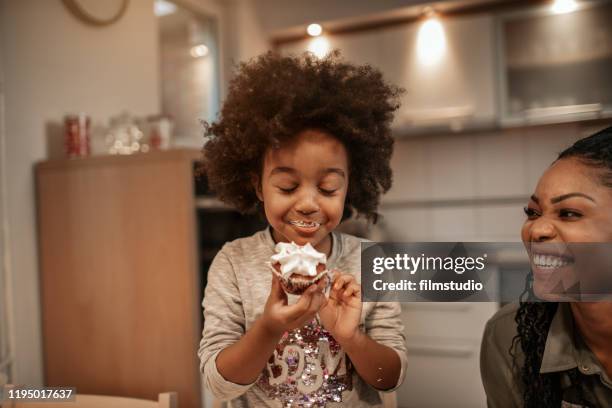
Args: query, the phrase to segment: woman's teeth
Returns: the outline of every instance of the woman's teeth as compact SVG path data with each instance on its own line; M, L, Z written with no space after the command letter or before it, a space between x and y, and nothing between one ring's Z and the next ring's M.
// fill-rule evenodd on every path
M300 227L305 228L311 228L318 227L320 224L316 222L312 221L306 221L296 220L294 221L290 221L290 224Z
M542 254L538 254L534 254L532 259L535 266L542 268L558 268L566 266L574 262L571 259L559 256Z

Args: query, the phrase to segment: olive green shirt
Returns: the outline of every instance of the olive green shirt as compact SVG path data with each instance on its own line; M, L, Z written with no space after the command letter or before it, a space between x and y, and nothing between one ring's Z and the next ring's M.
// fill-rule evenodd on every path
M569 303L560 303L548 332L540 373L560 373L561 387L563 391L563 400L562 407L575 408L581 407L576 401L575 391L571 387L571 382L568 375L569 371L577 368L585 399L598 407L612 407L612 382L599 361L586 344L575 327ZM513 364L513 359L509 351L514 337L517 333L517 325L514 319L519 304L510 304L502 308L487 322L481 346L481 375L487 398L488 408L523 407L523 390L519 372L524 356L518 344L513 351L518 357L518 366Z

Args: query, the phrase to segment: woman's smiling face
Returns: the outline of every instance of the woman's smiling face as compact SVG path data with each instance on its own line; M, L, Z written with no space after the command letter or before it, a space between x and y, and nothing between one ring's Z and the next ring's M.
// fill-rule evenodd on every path
M576 283L578 278L577 269L573 265L578 261L572 253L572 248L578 248L582 246L568 247L567 243L612 242L612 189L602 184L600 176L603 170L586 164L575 158L565 158L554 163L542 176L525 210L527 217L522 228L522 239L526 246L530 255L534 277L534 291L538 296L553 300L546 296L562 282L565 289Z
M272 227L274 239L278 242L294 242L300 245L310 243L319 251L329 255L331 248L331 240L330 233L340 222L343 214L349 179L348 154L343 144L336 138L320 131L306 130L297 135L294 139L278 148L269 148L265 155L260 181L256 180L258 198L263 201L266 218Z

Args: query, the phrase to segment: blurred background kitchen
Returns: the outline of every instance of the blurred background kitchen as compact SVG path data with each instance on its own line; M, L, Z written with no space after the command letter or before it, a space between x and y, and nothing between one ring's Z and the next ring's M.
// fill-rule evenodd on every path
M352 220L343 229L380 241L518 241L523 207L541 173L564 146L612 123L612 4L607 1L465 0L461 1L379 0L0 0L0 257L0 383L77 386L79 392L154 398L159 392L178 391L180 407L213 406L212 396L201 388L196 352L202 326L200 303L209 262L223 243L262 228L261 219L242 216L223 206L206 187L205 178L194 182L194 167L203 143L201 121L214 120L223 101L234 64L273 48L285 53L309 50L321 57L337 47L348 60L377 66L388 80L407 89L393 126L396 142L393 163L395 184L381 205L382 221L374 227ZM485 321L500 307L494 303L419 303L402 305L410 356L409 375L397 395L398 407L485 407L478 365L479 345ZM508 259L499 272L508 273L525 266Z

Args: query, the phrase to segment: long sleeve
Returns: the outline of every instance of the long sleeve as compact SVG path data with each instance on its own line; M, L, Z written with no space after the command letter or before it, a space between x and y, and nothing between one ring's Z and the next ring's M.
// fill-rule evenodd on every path
M403 324L400 315L401 311L399 303L393 302L377 302L373 307L371 311L365 318L365 326L366 334L372 339L381 344L391 348L397 353L400 359L401 367L400 375L396 384L392 389L386 390L383 392L391 392L398 388L403 382L406 374L407 360L407 350Z
M522 406L522 396L513 375L512 358L509 351L512 344L512 339L515 333L512 329L513 325L509 320L513 318L514 314L506 314L490 320L486 325L482 341L480 353L480 364L481 376L487 399L487 406L490 408L503 408L518 407Z
M214 259L208 273L208 280L204 295L203 305L204 311L204 329L198 353L200 360L200 370L204 376L205 385L217 399L224 400L233 399L245 393L253 384L243 385L234 383L227 380L219 373L216 363L216 358L222 350L239 340L245 332L245 315L235 273L231 262L222 249Z

